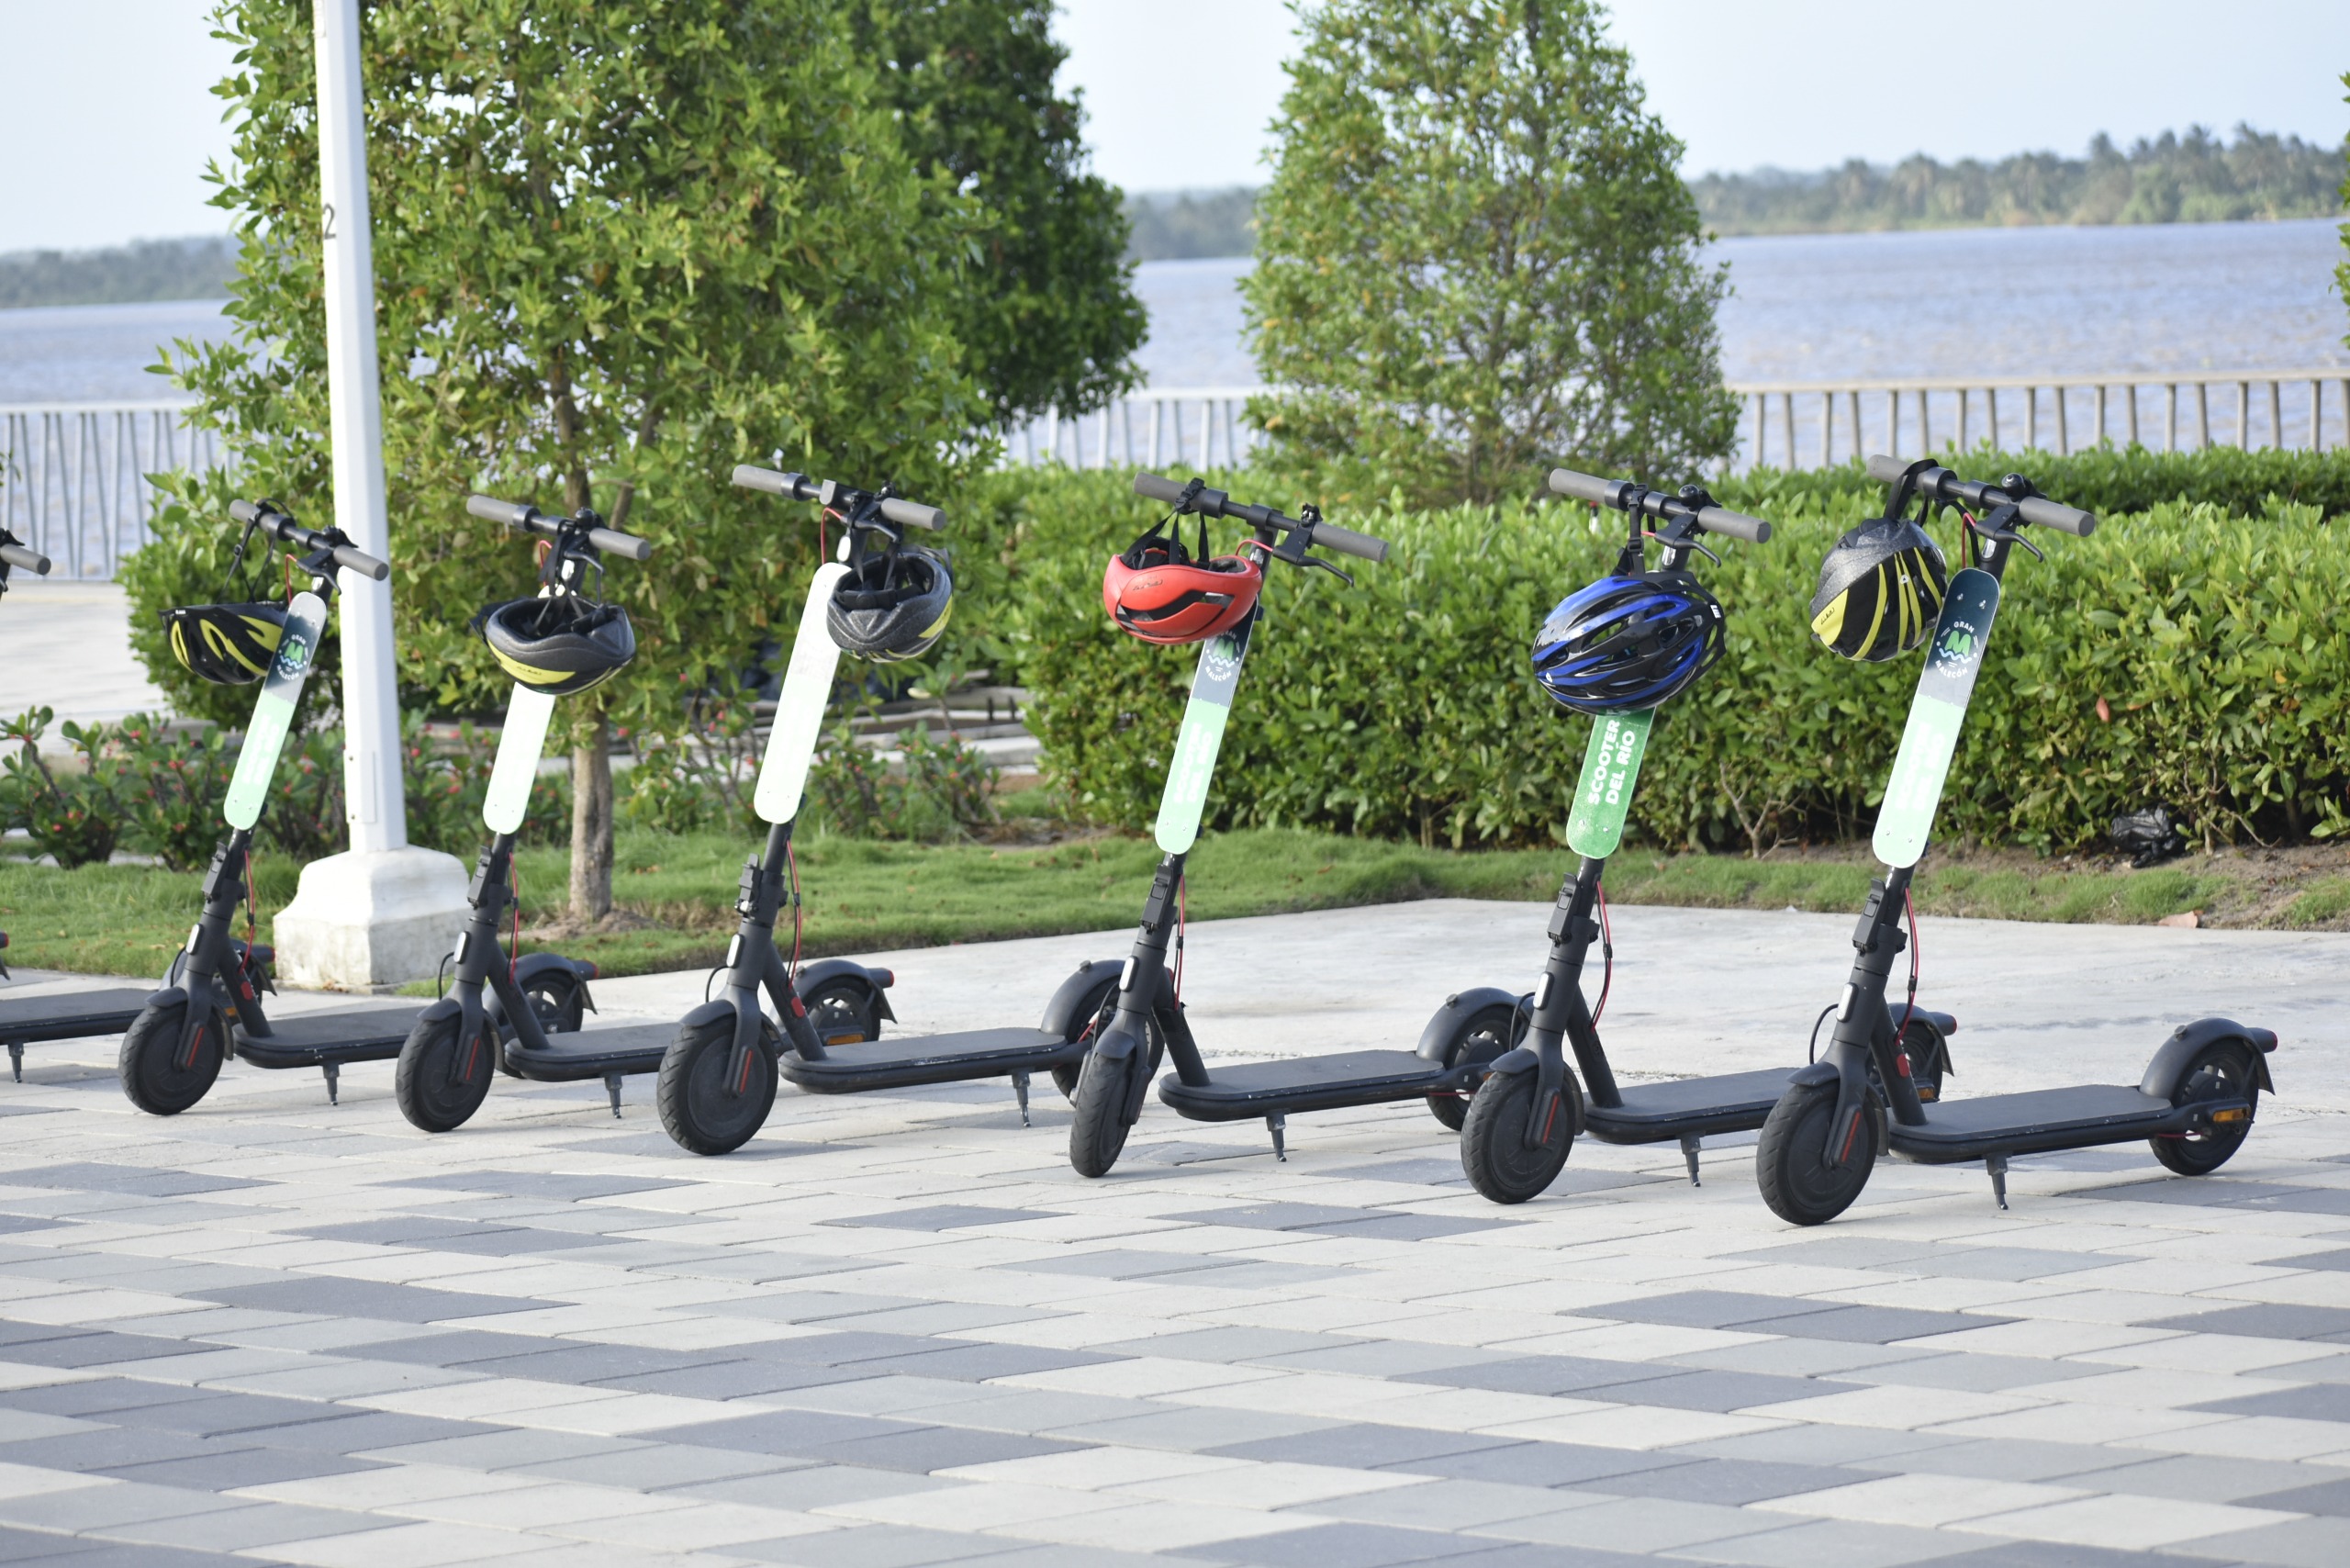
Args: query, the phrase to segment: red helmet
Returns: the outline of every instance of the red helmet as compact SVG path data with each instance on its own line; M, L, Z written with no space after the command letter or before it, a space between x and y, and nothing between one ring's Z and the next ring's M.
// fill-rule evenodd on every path
M1107 564L1102 588L1103 606L1120 628L1147 644L1175 645L1203 642L1236 626L1257 604L1263 582L1262 567L1253 559L1241 556L1208 557L1204 519L1198 560L1186 552L1180 539L1161 533L1157 527Z

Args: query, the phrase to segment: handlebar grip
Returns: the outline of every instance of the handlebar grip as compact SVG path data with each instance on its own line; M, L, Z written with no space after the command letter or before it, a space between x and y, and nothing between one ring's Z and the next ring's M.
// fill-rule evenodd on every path
M252 524L261 514L260 510L253 502L241 498L230 501L228 510L232 520L241 523Z
M881 514L891 522L934 531L944 528L946 520L946 514L939 509L897 498L885 498L880 504Z
M1172 480L1158 475L1144 473L1136 476L1133 483L1134 493L1140 497L1171 504L1181 500L1185 487Z
M1769 541L1772 535L1772 525L1766 521L1738 513L1720 507L1708 507L1698 511L1695 521L1705 531L1727 535L1757 544Z
M1312 532L1313 543L1327 547L1339 553L1378 563L1383 563L1390 547L1387 541L1325 522L1315 524Z
M391 569L386 562L350 546L334 546L331 556L340 566L378 582L386 580Z
M2065 506L2044 498L2031 497L2018 503L2019 513L2025 521L2040 526L2053 528L2077 537L2087 537L2093 532L2098 520L2088 511Z
M1622 487L1621 483L1561 468L1550 471L1548 483L1552 492L1596 506L1614 505Z
M472 515L479 519L516 528L526 527L534 509L527 504L505 501L479 494L468 496L466 510Z
M733 470L732 482L736 487L797 498L797 476L789 475L750 465L739 465Z
M0 561L11 566L26 570L37 575L46 575L50 569L50 559L28 548L14 544L0 544Z
M613 530L599 527L588 530L588 537L590 543L599 549L631 560L643 561L652 554L653 545L650 541Z
M1883 454L1872 454L1866 459L1865 470L1869 477L1882 483L1891 483L1900 478L1909 465L1902 459Z

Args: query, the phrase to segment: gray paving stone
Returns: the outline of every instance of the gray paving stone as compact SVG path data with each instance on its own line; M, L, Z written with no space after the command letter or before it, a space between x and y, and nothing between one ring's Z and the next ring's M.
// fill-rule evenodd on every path
M1628 1496L1651 1497L1735 1506L1850 1484L1869 1479L1865 1473L1841 1468L1744 1460L1702 1460L1628 1472L1582 1481L1581 1489Z
M568 1342L544 1338L478 1329L439 1329L415 1335L401 1336L353 1348L352 1352L367 1360L447 1368L469 1368L472 1363L505 1358L528 1356L562 1348Z
M1201 1407L1176 1407L1152 1413L1052 1428L1050 1434L1073 1440L1187 1452L1207 1452L1246 1441L1267 1440L1336 1428L1347 1423L1279 1413Z
M2251 1530L2202 1538L2189 1544L2192 1551L2219 1560L2277 1565L2281 1568L2337 1568L2350 1558L2350 1520L2333 1517L2316 1517L2270 1525Z
M2166 1568L2212 1568L2228 1558L2205 1555L2212 1538L2204 1538L2165 1550L2160 1555L2069 1543L2016 1540L1934 1560L1937 1568L2147 1568L2150 1562Z
M1289 1436L1252 1439L1209 1450L1222 1457L1326 1465L1355 1469L1420 1468L1421 1462L1473 1451L1519 1446L1523 1440L1370 1423L1353 1423Z
M2109 1473L2117 1463L2130 1463L2130 1450L2025 1439L2003 1438L1962 1440L1909 1453L1853 1459L1852 1467L1874 1472L1933 1474L2020 1482L2057 1481L2097 1490L2113 1489Z
M1267 1260L1237 1260L1210 1264L1184 1271L1154 1276L1151 1282L1182 1287L1255 1292L1323 1289L1349 1275L1351 1271L1321 1266Z
M279 1428L249 1428L237 1434L242 1441L271 1447L345 1456L367 1450L472 1436L509 1429L498 1426L431 1417L405 1413L327 1406L328 1418Z
M2130 1255L2074 1252L2022 1248L1983 1247L1939 1247L1908 1265L1875 1265L1888 1271L1908 1272L1934 1277L1992 1281L2022 1282L2053 1277L2138 1260Z
M533 1428L509 1428L423 1442L396 1444L357 1453L356 1458L410 1464L425 1463L494 1472L557 1459L613 1452L648 1446L636 1440Z
M0 1527L0 1562L56 1562L95 1550L98 1544L76 1537Z
M99 1473L128 1481L139 1481L203 1492L220 1492L383 1468L378 1464L337 1455L265 1448L224 1448L179 1459L112 1466Z
M2281 1508L2306 1513L2350 1512L2350 1507L2320 1506L2335 1496L2326 1489L2346 1478L2334 1467L2201 1455L2177 1455L2102 1468L2093 1473L2095 1487L2106 1492ZM2307 1502L2291 1504L2268 1500L2284 1493L2306 1494Z
M42 1558L36 1561L71 1564L73 1568L252 1568L254 1559L148 1544L84 1540L82 1549L69 1556Z
M1115 1280L1143 1279L1199 1271L1208 1260L1196 1253L1158 1252L1139 1249L1106 1249L1058 1256L998 1263L990 1267L1017 1271ZM1347 1271L1333 1270L1335 1275Z
M1085 1445L1021 1434L941 1426L830 1443L809 1456L861 1467L929 1473L945 1469L1080 1451Z
M850 1366L891 1357L915 1355L937 1348L937 1341L925 1336L844 1330L746 1344L734 1349L745 1358L778 1363L816 1366Z
M1428 1475L1534 1487L1574 1487L1595 1492L1611 1492L1617 1479L1647 1472L1684 1467L1707 1462L1684 1452L1664 1453L1650 1450L1619 1450L1565 1443L1515 1441L1495 1446L1427 1455L1376 1467Z
M572 1203L690 1186L688 1182L650 1178L531 1171L477 1170L443 1173L428 1177L403 1177L382 1184L392 1187L482 1193L503 1197L555 1199Z
M1391 1525L1409 1529L1466 1530L1490 1523L1556 1511L1562 1493L1545 1487L1444 1477L1337 1497L1321 1498L1296 1506L1295 1511L1358 1522Z
M1218 1542L1212 1548L1215 1558L1266 1568L1389 1568L1393 1565L1462 1558L1492 1549L1493 1543L1444 1533L1348 1522L1313 1526L1292 1531Z
M2332 1343L2350 1342L2350 1308L2282 1304L2254 1304L2148 1320L2143 1327L2227 1335L2310 1340Z
M0 1499L0 1524L67 1532L98 1530L139 1521L183 1518L251 1506L249 1500L216 1496L189 1490L129 1482Z
M302 1233L322 1239L411 1248L437 1252L506 1257L609 1249L621 1245L597 1234L522 1227L493 1226L421 1216L397 1216L385 1219L309 1228Z
M2110 1372L2109 1366L2032 1358L1953 1352L1912 1357L1874 1367L1857 1369L1844 1375L1852 1383L1993 1392Z
M328 1316L364 1316L425 1323L543 1309L554 1304L527 1298L441 1290L390 1282L314 1276L286 1279L279 1282L207 1290L192 1294L227 1305Z
M1856 1382L1871 1381L1862 1375L1863 1369L1889 1367L1949 1353L1909 1348L1821 1339L1771 1338L1680 1353L1669 1359L1674 1365L1801 1377L1839 1377Z
M1396 1378L1469 1368L1485 1369L1509 1365L1522 1359L1472 1347L1430 1344L1408 1340L1377 1339L1257 1359L1267 1364L1308 1371ZM1446 1386L1491 1386L1486 1384L1447 1383ZM1422 1376L1419 1381L1440 1381Z
M2188 1406L2188 1409L2217 1413L2340 1422L2350 1422L2350 1384L2319 1383L2243 1395Z
M725 1350L684 1351L650 1347L543 1339L536 1348L525 1353L489 1357L458 1364L485 1375L591 1386L629 1377L677 1372L741 1361L740 1357Z
M860 1439L898 1435L920 1429L923 1424L854 1415L792 1410L766 1412L665 1428L640 1434L644 1440L666 1443L681 1442L721 1449L793 1457L822 1457L834 1446Z
M1830 1519L1792 1524L1783 1529L1699 1543L1672 1554L1674 1559L1766 1568L1903 1568L1911 1563L1934 1562L1938 1568L1955 1556L1977 1551L1983 1537L1897 1526ZM2153 1568L2143 1557L2138 1568Z
M16 1443L98 1428L103 1424L68 1417L54 1416L35 1412L0 1408L0 1444Z
M564 1458L509 1467L503 1474L535 1476L643 1492L653 1492L749 1477L771 1477L790 1470L810 1468L813 1462L676 1443L664 1444Z
M1574 1316L1627 1322L1714 1329L1734 1328L1766 1318L1785 1319L1798 1311L1829 1311L1843 1305L1739 1292L1701 1290L1679 1292L1579 1307Z
M605 1380L600 1386L697 1398L729 1400L867 1380L879 1375L867 1365L835 1367L745 1360L703 1365L677 1372L643 1374Z
M269 1183L240 1178L95 1162L73 1162L0 1172L0 1181L12 1185L62 1188L140 1197L168 1197L207 1193L263 1188Z
M1147 1356L1228 1364L1266 1360L1307 1350L1350 1347L1366 1342L1357 1338L1297 1330L1251 1327L1225 1327L1176 1332L1098 1346L1100 1352L1128 1356Z
M98 1473L130 1464L197 1456L216 1451L224 1445L190 1434L108 1426L62 1436L0 1445L0 1462L80 1473Z
M955 1343L933 1341L933 1348L912 1354L878 1358L856 1363L860 1371L974 1382L1112 1363L1124 1359L1117 1356L1002 1343Z
M349 1511L271 1502L199 1515L109 1527L108 1536L118 1540L220 1552L241 1552L287 1542L363 1533L390 1527L399 1521Z
M935 1204L898 1209L863 1215L833 1217L820 1223L831 1226L934 1232L981 1226L1002 1225L1054 1217L1043 1211L954 1204Z
M2015 1320L2009 1316L1867 1305L1839 1305L1815 1312L1807 1303L1804 1310L1792 1316L1749 1320L1737 1325L1741 1331L1781 1334L1796 1337L1880 1344L2007 1324Z
M1617 1383L1592 1390L1595 1396L1612 1402L1720 1412L1851 1391L1855 1385L1844 1383L1739 1372L1689 1371Z
M728 1543L726 1555L790 1564L797 1568L927 1568L931 1565L994 1557L1017 1548L1017 1543L1001 1537L923 1529L892 1525L867 1525L810 1536L797 1536L766 1543Z
M116 1411L153 1407L174 1402L200 1401L211 1397L211 1391L118 1377L104 1377L0 1393L0 1403L13 1408L72 1417L105 1417Z
M2318 1271L2350 1271L2350 1249L2336 1249L2330 1250L2272 1260L2272 1266Z
M331 1405L246 1394L205 1390L198 1398L171 1400L123 1409L112 1418L119 1424L211 1437L229 1435L264 1428L287 1428L346 1414Z
M9 1347L6 1359L28 1364L67 1370L112 1365L186 1354L192 1349L188 1342L177 1339L98 1331L68 1338L39 1340Z
M2313 1480L2300 1485L2280 1490L2257 1493L2241 1493L2217 1501L2243 1502L2245 1506L2350 1519L2350 1477ZM2181 1477L2184 1485L2193 1485L2193 1477ZM2195 1495L2192 1492L2181 1490L2174 1495ZM2320 1473L2312 1466L2308 1473L2313 1477Z
M1969 1443L1975 1439L1897 1430L1812 1424L1697 1441L1654 1451L1659 1458L1713 1457L1820 1465L1847 1464L1858 1469L1882 1471L1897 1469L1904 1459Z
M889 1471L840 1464L819 1463L769 1474L717 1479L666 1488L675 1494L711 1500L804 1512L966 1484L908 1472Z

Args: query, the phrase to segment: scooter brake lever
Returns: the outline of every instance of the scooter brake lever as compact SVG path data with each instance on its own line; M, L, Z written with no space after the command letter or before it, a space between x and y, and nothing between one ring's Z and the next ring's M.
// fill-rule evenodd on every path
M2009 503L1997 508L1973 525L1977 533L1986 538L2020 545L2041 561L2046 561L2044 554L2028 539L2008 524L2020 515L2018 505Z
M1355 587L1355 580L1353 577L1326 560L1308 554L1302 554L1296 563L1303 566L1319 568L1329 572L1337 577L1350 588Z

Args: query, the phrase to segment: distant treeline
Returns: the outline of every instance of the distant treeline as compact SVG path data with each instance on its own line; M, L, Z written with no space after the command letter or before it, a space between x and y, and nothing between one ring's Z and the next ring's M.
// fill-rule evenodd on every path
M1920 154L1888 168L1853 160L1838 170L1799 174L1768 169L1746 174L1702 176L1691 186L1707 226L1725 235L2018 225L2108 225L2331 217L2342 212L2344 151L2238 127L2232 145L2199 127L2137 142L2125 152L2100 133L2081 160L2047 152L2021 153L1988 164L1967 159L1947 166Z
M1132 226L1128 254L1138 260L1148 261L1248 255L1253 252L1252 217L1257 191L1248 186L1214 191L1129 194L1125 209Z
M34 251L0 255L0 308L103 304L225 297L235 269L235 248L227 236L162 241L140 241L120 247L84 252Z

